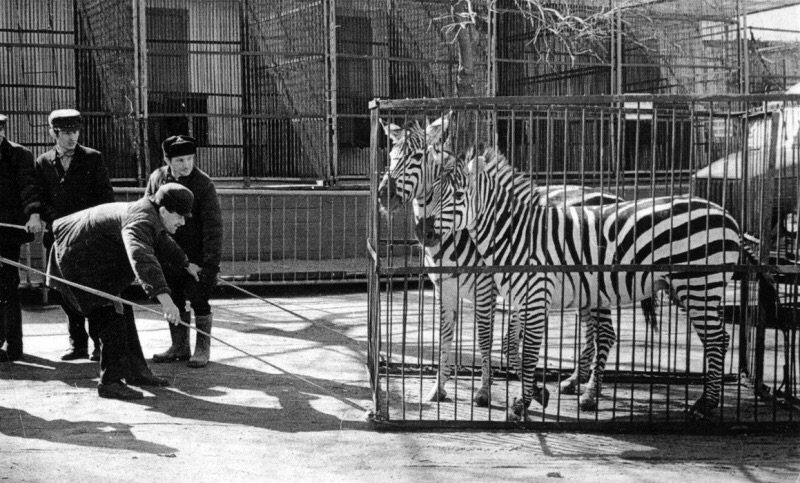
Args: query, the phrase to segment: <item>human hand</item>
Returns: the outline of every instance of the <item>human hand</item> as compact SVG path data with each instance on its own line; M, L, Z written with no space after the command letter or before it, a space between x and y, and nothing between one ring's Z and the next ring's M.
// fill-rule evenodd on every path
M161 294L157 296L158 300L161 304L162 313L165 319L170 323L177 326L180 319L180 312L178 308L174 303L169 295L165 294Z
M186 271L193 277L195 281L200 282L199 273L201 269L199 265L192 263L188 263L190 264L186 267Z

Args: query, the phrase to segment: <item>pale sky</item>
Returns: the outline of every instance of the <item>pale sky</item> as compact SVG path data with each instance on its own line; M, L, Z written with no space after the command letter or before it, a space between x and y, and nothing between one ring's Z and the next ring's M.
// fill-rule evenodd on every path
M767 41L796 41L800 42L800 5L748 15L747 20L748 27L756 27L777 29L784 30L791 30L795 32L780 32L759 30L757 29L753 31L756 39Z

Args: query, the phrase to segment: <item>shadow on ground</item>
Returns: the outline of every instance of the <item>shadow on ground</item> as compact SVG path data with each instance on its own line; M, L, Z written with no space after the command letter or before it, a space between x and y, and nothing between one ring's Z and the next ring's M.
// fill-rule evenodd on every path
M238 425L280 432L314 432L346 429L365 430L370 426L363 418L364 406L371 396L368 388L309 377L286 374L271 374L230 365L211 362L204 370L193 370L178 362L170 364L151 364L154 372L169 379L173 385L165 388L143 388L154 396L134 401L107 401L111 404L143 406L148 413L158 413L172 419L153 417L147 424L215 424ZM91 417L84 420L46 419L23 409L0 406L0 433L11 436L87 446L124 449L138 452L159 454L175 452L173 448L138 440L131 430L137 422L128 424ZM0 365L0 379L13 382L29 381L38 382L59 381L64 383L48 394L36 394L44 399L63 398L65 404L74 405L76 397L86 401L86 414L98 414L95 404L100 401L96 393L98 363L54 361L26 354L24 362Z

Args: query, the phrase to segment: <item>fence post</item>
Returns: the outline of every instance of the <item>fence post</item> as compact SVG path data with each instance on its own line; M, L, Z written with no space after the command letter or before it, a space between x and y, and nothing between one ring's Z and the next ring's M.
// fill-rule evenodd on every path
M773 203L775 192L773 181L775 176L777 151L781 145L779 141L780 112L767 112L765 119L769 119L769 137L764 144L764 148L769 150L764 153L765 171L763 178L763 189L761 203L761 216L759 221L761 248L759 255L759 261L761 266L769 264L769 258L772 245ZM759 310L758 316L755 320L754 361L754 387L758 393L763 386L764 380L764 364L766 331L765 327L764 314ZM759 308L769 301L761 300L764 295L764 290L759 290L758 294L759 300Z

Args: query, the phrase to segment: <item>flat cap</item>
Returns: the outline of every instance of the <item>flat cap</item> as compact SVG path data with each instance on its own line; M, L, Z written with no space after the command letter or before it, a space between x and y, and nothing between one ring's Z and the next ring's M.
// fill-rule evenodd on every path
M196 153L196 141L193 137L185 135L176 135L168 138L162 142L162 149L165 157L170 158L188 155L192 155Z
M171 212L180 214L186 217L191 217L192 210L194 199L194 195L189 189L178 183L166 183L160 187L154 195L150 198L153 203L160 207L164 207Z
M0 114L0 127L4 127L6 124L8 119L6 115L2 114Z
M48 122L51 128L56 129L80 129L82 120L80 112L74 109L59 109L51 112L48 118Z

